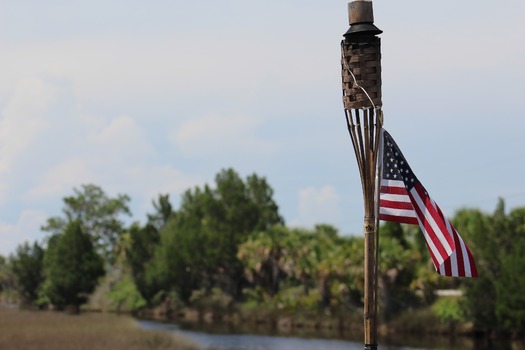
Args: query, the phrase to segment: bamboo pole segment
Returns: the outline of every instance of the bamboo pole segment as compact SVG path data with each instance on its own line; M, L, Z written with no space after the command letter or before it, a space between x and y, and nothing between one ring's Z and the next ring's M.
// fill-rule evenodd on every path
M379 224L377 211L378 161L381 128L383 123L381 93L381 65L380 40L376 35L383 32L373 25L372 1L356 0L348 4L350 25L350 29L344 34L345 39L341 42L342 54L342 61L343 101L348 131L351 139L359 169L363 193L364 205L364 231L365 241L364 284L365 288L364 303L364 338L365 350L377 350L377 305Z

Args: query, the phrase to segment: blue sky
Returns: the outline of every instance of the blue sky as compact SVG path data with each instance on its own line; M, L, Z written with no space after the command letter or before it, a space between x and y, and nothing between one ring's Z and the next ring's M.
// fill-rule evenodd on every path
M57 1L0 1L0 249L0 254L7 255L20 243L44 238L39 228L48 217L61 214L62 198L84 183L98 184L110 195L125 193L132 197L133 220L143 220L157 194L169 192L176 206L184 190L212 182L216 172L231 166L244 177L254 172L268 179L287 225L309 227L321 222L335 224L343 234L361 234L363 210L360 181L351 143L346 130L341 100L340 41L347 28L347 1L269 0L264 2L232 0L216 1ZM508 208L525 205L523 115L521 103L525 78L525 25L525 1L394 1L376 0L374 6L376 24L382 30L383 100L385 123L419 178L448 216L464 206L493 211L498 197L505 197Z

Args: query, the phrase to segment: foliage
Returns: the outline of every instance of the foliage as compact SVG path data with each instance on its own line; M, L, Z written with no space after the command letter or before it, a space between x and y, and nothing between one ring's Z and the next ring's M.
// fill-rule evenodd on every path
M52 304L60 308L68 306L73 306L77 308L87 300L88 296L94 289L98 280L104 273L103 261L101 257L96 253L90 236L85 234L79 221L72 221L66 228L63 234L60 235L56 243L48 249L44 259L44 265L47 278L44 287L44 294Z
M112 287L108 295L108 297L112 305L112 309L116 310L117 312L124 311L131 311L140 309L146 305L146 301L141 295L136 286L130 274L124 274Z
M169 199L169 194L159 195L158 200L152 202L155 212L147 215L148 220L145 226L141 227L138 223L134 223L130 228L128 234L123 237L121 244L124 248L126 258L135 284L138 290L147 303L151 306L160 289L152 278L147 278L146 269L153 257L155 251L160 241L160 231L167 225L170 220L175 218L175 213Z
M32 246L27 242L18 246L15 255L10 256L9 261L12 274L14 278L15 288L23 304L31 305L37 302L39 290L44 280L43 268L44 254L43 248L35 241Z
M439 333L443 331L443 323L430 308L420 308L418 309L412 309L406 310L397 316L394 320L390 321L388 325L391 330L402 330L405 332L415 334L427 334L432 332Z
M493 214L488 215L476 210L461 210L456 216L455 221L459 230L467 237L477 263L480 278L464 281L465 293L465 312L479 330L511 331L521 331L525 325L525 313L523 307L525 300L523 293L525 282L523 278L525 271L525 208L516 208L506 215L504 201L500 200Z
M165 294L175 290L183 301L188 301L193 291L201 288L207 281L206 259L205 251L209 249L204 240L204 235L200 232L196 232L192 235L187 234L179 228L179 223L174 220L170 220L160 233L160 243L155 247L154 254L149 264L147 264L144 277L146 285L153 287L151 294L156 296L160 293Z
M158 290L146 277L146 269L147 265L151 260L155 250L160 240L160 236L156 227L151 224L141 227L135 223L129 230L129 244L126 245L125 250L127 262L130 268L133 279L137 289L145 300L150 303Z
M106 261L112 264L115 259L115 248L124 229L124 223L118 218L122 215L131 215L128 203L130 200L129 196L120 194L115 198L108 197L104 191L98 186L91 184L86 185L82 185L81 189L74 188L74 196L65 197L63 211L65 217L52 217L48 219L46 224L42 229L56 235L62 233L70 222L77 220L81 223L82 230L89 235L92 239L97 251L105 257Z
M416 295L420 293L424 296L433 294L437 275L426 261L430 261L426 248L421 246L421 232L408 226L403 226L398 223L387 222L380 226L379 257L379 292L382 316L388 320L407 309L421 306L423 300Z
M160 243L156 247L151 263L146 267L146 281L158 289L167 292L175 289L183 300L188 301L193 290L203 289L209 291L216 286L236 299L240 297L243 284L243 266L237 257L238 247L255 232L265 230L274 225L282 223L282 219L277 212L278 208L272 197L273 191L264 179L252 174L244 182L232 168L220 172L215 179L215 189L206 184L203 188L188 190L183 196L180 210L174 215L160 231Z
M258 313L265 308L272 312L291 313L295 310L333 314L340 311L354 311L362 307L364 291L363 279L364 239L359 236L340 236L336 228L324 223L310 229L286 227L273 197L273 191L265 179L253 174L243 179L231 168L218 173L213 184L187 190L183 195L179 209L174 209L167 194L159 195L153 202L153 213L148 214L144 225L137 222L126 228L120 219L122 215L130 215L128 195L109 197L97 185L86 185L74 190L74 195L64 198L64 216L50 218L43 228L52 234L47 239L47 252L37 245L22 245L8 261L0 258L0 286L4 291L16 286L26 300L34 301L37 296L61 307L83 303L103 272L103 262L98 253L104 254L107 265L122 272L111 284L108 295L115 305L125 308L140 308L146 302L149 307L168 299L198 307L229 309L233 303L243 302ZM381 315L387 320L394 319L404 312L413 311L441 329L465 320L471 321L477 330L495 330L503 332L518 332L525 328L524 296L525 278L525 208L518 208L506 213L502 199L491 215L475 209L463 209L456 213L453 223L473 252L481 276L476 279L444 279L434 272L424 239L418 227L387 223L380 227L379 256L379 295ZM418 308L432 305L436 299L435 289L464 289L464 296L460 299L439 299L427 314ZM41 289L43 275L46 279Z
M155 210L154 214L147 214L148 219L148 223L154 227L159 230L166 225L170 218L172 218L175 213L173 209L172 205L169 199L169 194L159 195L159 196L157 201L153 200L152 203Z
M495 288L496 297L495 312L497 318L500 323L501 328L506 331L523 331L525 328L525 293L522 292L525 290L525 246L522 244L518 244L512 249L508 255L502 257L501 266L501 271L499 279L496 283Z
M432 307L433 312L437 315L442 322L451 323L459 322L463 320L464 316L463 311L460 304L461 299L456 297L445 297L438 299Z
M309 309L313 300L316 308L320 307L325 308L341 305L354 305L360 302L362 282L356 283L362 275L362 260L353 258L362 256L362 249L358 248L361 244L356 244L356 239L339 237L335 228L329 225L317 225L314 230L294 229L279 226L260 232L240 246L238 256L245 267L245 274L247 279L258 292L254 293L243 292L251 299L255 298L258 303L265 303L273 299L278 300L279 307L289 308L295 305ZM287 289L281 290L280 283L286 283ZM318 286L318 290L312 293L311 287Z
M12 295L16 293L15 288L15 283L11 263L4 257L0 255L0 291L2 299L6 299L8 300L12 299Z
M280 283L285 274L285 255L286 253L284 245L290 234L289 230L283 226L275 226L263 232L259 232L240 245L238 251L237 256L242 263L244 267L246 279L253 285L260 286L271 298L279 292Z
M223 314L229 312L232 308L234 303L232 297L228 295L222 291L218 288L214 288L210 291L202 290L194 290L189 300L192 306L202 310L208 310L218 314Z
M476 328L496 329L499 327L495 312L496 293L495 286L493 279L497 278L499 262L498 253L494 250L498 250L497 235L494 231L494 226L490 216L485 214L478 210L470 209L463 209L457 213L454 219L454 225L461 234L464 240L467 240L476 262L479 274L478 278L474 280L467 280L464 282L465 294L465 299L464 306L467 317L473 321Z

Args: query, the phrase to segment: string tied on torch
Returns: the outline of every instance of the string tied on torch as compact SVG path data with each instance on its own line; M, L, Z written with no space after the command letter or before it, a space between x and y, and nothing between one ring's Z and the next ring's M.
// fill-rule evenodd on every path
M377 115L381 126L383 123L383 115L381 106L376 106L373 100L367 90L359 84L347 61L343 42L341 44L341 53L342 55L344 68L348 71L352 78L354 83L354 87L358 88L363 91L363 92L366 96L372 105L374 110L378 111Z

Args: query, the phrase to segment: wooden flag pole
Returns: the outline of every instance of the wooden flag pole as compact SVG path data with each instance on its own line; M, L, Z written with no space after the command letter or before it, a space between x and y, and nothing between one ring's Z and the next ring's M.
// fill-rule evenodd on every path
M347 125L354 149L360 173L363 192L364 206L364 228L365 244L364 281L365 290L364 301L364 338L365 350L377 350L377 288L378 266L377 256L378 248L378 227L376 198L377 174L377 159L379 151L380 136L383 120L381 106L381 63L380 40L377 35L383 32L373 24L373 16L372 1L356 0L348 4L350 28L344 35L345 39L342 42L342 68L343 100Z

